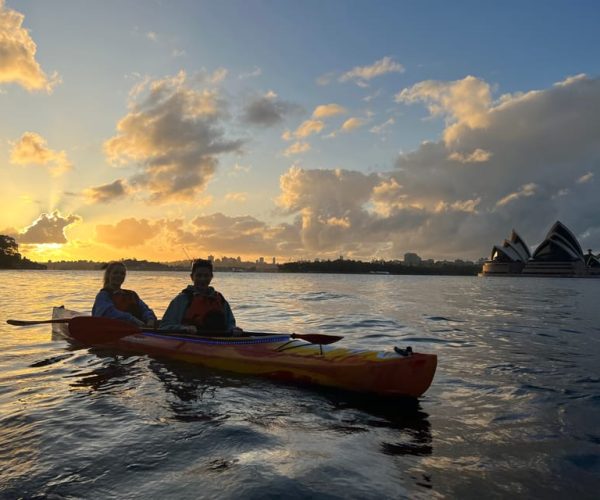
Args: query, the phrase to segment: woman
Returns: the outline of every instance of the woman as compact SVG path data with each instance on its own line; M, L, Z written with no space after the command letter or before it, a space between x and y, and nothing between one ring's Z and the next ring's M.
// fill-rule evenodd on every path
M166 310L161 322L161 329L168 330L185 330L190 333L204 335L240 335L244 332L237 326L229 304L222 294L209 285L213 277L213 269L212 262L208 260L198 259L193 262L190 276L194 284L187 287L173 299Z
M152 310L140 299L136 292L120 288L126 278L126 268L124 264L120 262L110 262L106 267L104 274L104 286L97 295L92 310L92 316L99 316L112 318L130 322L138 326L156 327L157 317Z

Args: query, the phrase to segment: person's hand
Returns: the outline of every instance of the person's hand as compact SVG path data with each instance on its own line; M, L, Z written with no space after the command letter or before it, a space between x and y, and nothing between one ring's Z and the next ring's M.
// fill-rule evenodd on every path
M233 337L241 336L245 333L244 332L241 328L237 327L234 327L231 332Z
M153 329L157 329L158 327L158 321L155 319L148 319L145 324L145 326L146 326Z

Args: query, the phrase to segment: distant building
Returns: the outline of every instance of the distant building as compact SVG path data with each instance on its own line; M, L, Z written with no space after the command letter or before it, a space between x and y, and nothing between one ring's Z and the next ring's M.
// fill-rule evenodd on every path
M421 264L422 260L416 253L405 253L404 256L404 264L408 266L418 266Z
M489 260L483 264L482 275L539 276L582 277L600 277L600 260L589 250L588 255L584 256L582 249L574 234L558 220L550 229L545 238L532 254L522 238L513 230L510 239L504 241L502 245L494 245Z

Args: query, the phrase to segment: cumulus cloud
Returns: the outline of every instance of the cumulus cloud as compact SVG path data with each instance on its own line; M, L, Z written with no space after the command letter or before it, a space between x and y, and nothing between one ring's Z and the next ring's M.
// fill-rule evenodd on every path
M251 216L242 216L230 217L218 212L208 215L199 216L188 222L182 219L158 219L154 220L130 218L124 219L113 225L100 225L96 227L97 240L103 244L119 249L125 248L138 247L144 244L156 245L157 238L168 241L174 246L185 247L191 255L206 255L210 254L241 255L285 256L302 254L302 247L297 226L287 223L270 225Z
M68 226L82 220L80 216L73 214L63 216L59 211L55 211L50 214L43 213L29 226L16 236L19 243L28 244L49 244L47 243L61 244L68 243L63 230Z
M98 242L117 248L129 248L142 245L156 236L163 224L162 220L154 221L150 221L146 219L127 218L120 221L113 225L109 224L100 224L96 226L96 238Z
M287 113L298 107L290 103L280 100L274 92L268 92L267 94L254 98L245 105L242 116L243 121L248 123L265 127L274 125L282 121Z
M91 203L108 203L125 197L130 192L126 181L122 179L118 179L111 183L95 187L92 187L84 190L84 197Z
M191 243L198 249L202 249L206 252L214 252L218 251L228 254L240 255L242 248L246 254L261 255L294 255L302 251L301 243L298 234L298 230L293 225L285 224L269 225L251 216L230 217L220 213L196 217L191 223L191 227L188 231L186 236L192 239Z
M301 239L305 249L311 252L328 251L347 248L347 245L354 245L362 229L369 224L369 217L363 206L369 201L373 187L378 183L377 174L366 175L361 173L341 169L331 170L307 170L293 166L280 179L281 194L276 202L285 213L292 214L297 213Z
M327 118L347 113L347 111L344 107L334 103L324 105L320 105L316 107L312 114L313 118L318 119Z
M600 249L600 198L593 180L600 170L600 144L596 138L600 126L600 78L572 78L546 89L514 94L493 102L486 82L466 81L481 91L478 105L460 103L455 82L441 82L435 87L445 91L433 94L443 96L444 113L451 115L446 132L453 127L453 141L425 142L414 151L398 156L394 170L369 175L341 170L305 170L293 167L281 177L281 195L278 201L285 213L296 217L303 244L307 251L322 254L339 252L356 256L384 255L391 258L398 258L408 251L415 251L426 257L443 258L477 258L488 254L492 245L501 242L514 226L531 246L539 243L552 223L558 219L571 227L584 247ZM458 119L464 126L456 127Z
M117 134L105 142L104 148L109 161L116 165L133 164L138 167L138 173L129 180L130 184L149 193L148 201L155 202L193 201L205 188L217 169L219 155L240 152L242 141L227 139L224 132L225 104L215 89L196 89L189 84L184 71L174 77L144 82L132 93L129 112L117 123Z
M403 66L394 61L391 57L387 56L370 65L366 66L358 66L340 76L338 81L343 82L353 81L358 84L363 86L367 81L380 76L391 73L403 73L405 70Z
M29 91L45 91L50 93L55 85L59 83L60 79L57 73L48 77L35 58L37 47L26 28L22 26L24 18L23 14L6 7L4 0L0 0L0 83L17 83Z
M490 85L484 81L472 76L468 76L461 80L451 82L429 81L420 82L409 88L405 88L395 96L396 102L403 103L426 102L431 115L441 115L446 117L448 125L444 133L444 138L447 143L451 143L457 140L465 127L472 128L483 128L489 124L489 111L492 104L491 89Z
M57 151L50 149L47 145L47 141L40 134L33 132L25 132L18 141L12 143L12 147L10 157L10 163L17 165L35 165L47 167L52 175L58 176L71 169L72 165L68 159L65 151Z

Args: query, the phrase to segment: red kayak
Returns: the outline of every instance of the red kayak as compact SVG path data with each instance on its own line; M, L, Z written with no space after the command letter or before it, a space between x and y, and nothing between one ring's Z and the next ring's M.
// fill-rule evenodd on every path
M309 335L288 335L253 333L249 336L237 337L202 337L157 330L148 331L118 320L106 318L93 318L61 307L53 309L54 331L78 342L91 345L100 344L139 353L144 353L159 357L165 357L233 372L262 376L277 380L299 382L383 396L402 397L419 397L428 389L433 379L437 364L437 355L414 353L409 348L405 350L396 348L387 352L381 352L324 345L338 340L342 337L317 334Z

